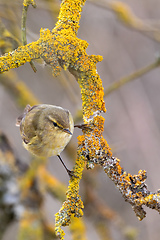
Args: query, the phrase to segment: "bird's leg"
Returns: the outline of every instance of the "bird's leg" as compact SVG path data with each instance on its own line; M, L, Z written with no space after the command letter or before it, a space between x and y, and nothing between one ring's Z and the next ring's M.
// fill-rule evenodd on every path
M92 128L87 124L77 124L73 126L76 127L77 127L83 130L92 130Z
M78 177L74 175L73 171L72 171L67 168L60 155L57 155L61 162L65 168L70 178L73 176L77 178L78 178Z

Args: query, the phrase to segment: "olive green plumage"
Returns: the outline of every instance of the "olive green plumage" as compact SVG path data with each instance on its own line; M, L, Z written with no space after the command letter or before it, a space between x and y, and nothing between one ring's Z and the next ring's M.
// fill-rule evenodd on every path
M23 142L24 147L33 154L42 157L48 157L60 154L71 139L73 133L74 127L73 119L71 113L67 110L57 106L45 104L39 104L41 105L36 105L32 107L27 105L23 113L17 120L16 126L20 126L20 131Z

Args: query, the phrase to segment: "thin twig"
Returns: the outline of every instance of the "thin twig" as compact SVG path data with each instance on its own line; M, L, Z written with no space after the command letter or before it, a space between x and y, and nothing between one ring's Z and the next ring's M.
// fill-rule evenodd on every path
M160 66L160 58L158 58L154 63L150 64L149 65L144 67L144 68L139 69L138 71L131 74L126 77L122 78L118 81L110 85L104 92L104 97L108 96L108 95L122 86L127 83L138 78L154 69Z
M23 46L27 44L26 33L26 28L27 12L28 8L30 3L28 1L27 5L23 4L22 16L21 29L22 44ZM31 59L30 63L31 67L35 73L37 71L36 67L35 67L33 62ZM33 2L32 5L35 9L36 5L35 2L33 0L34 4Z

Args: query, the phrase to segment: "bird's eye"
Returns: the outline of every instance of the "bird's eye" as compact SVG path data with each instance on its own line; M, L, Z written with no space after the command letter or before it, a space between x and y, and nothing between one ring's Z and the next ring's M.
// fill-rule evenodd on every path
M58 126L56 122L53 121L53 124L56 128Z

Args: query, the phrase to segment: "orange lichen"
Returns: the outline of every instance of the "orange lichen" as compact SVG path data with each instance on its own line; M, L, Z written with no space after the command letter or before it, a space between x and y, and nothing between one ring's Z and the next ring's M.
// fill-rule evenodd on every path
M160 212L159 201L160 203L160 197L159 192L154 194L148 191L145 182L147 177L145 171L140 170L137 175L132 175L124 171L120 164L120 160L116 158L112 157L112 153L106 141L102 136L104 127L104 119L101 115L101 112L106 112L105 103L103 99L103 89L102 82L97 72L96 66L97 62L102 61L102 56L87 55L86 50L88 44L86 41L78 39L76 35L78 30L81 13L85 0L66 0L61 2L61 7L58 21L55 28L51 31L47 29L41 29L40 33L40 37L37 41L18 48L14 51L4 55L0 59L0 72L6 71L12 68L18 67L36 58L42 58L52 69L55 76L59 74L61 67L71 72L77 80L81 89L83 117L84 123L88 125L88 129L86 128L83 129L83 135L78 137L77 161L74 168L74 172L77 177L72 177L69 183L66 199L60 210L56 215L56 233L63 240L64 233L60 227L70 224L71 216L80 217L83 215L83 204L79 195L79 184L84 166L86 161L88 168L94 168L95 163L102 166L109 177L115 184L125 199L127 201L131 204L138 218L141 220L145 217L145 212L142 207L143 204L155 209ZM113 3L113 8L118 14L122 21L132 24L132 20L127 13L128 9L125 8L123 4ZM24 4L35 2L33 0L25 0Z
M24 6L26 7L30 5L31 4L34 8L36 5L36 4L34 0L24 0L23 3Z
M3 56L0 59L0 72L8 71L8 70L12 68L16 68L22 65L27 62L30 62L32 59L40 57L39 52L39 47L38 42L34 42L36 43L26 45L24 46L19 47L15 50L11 52L7 53Z
M61 226L68 226L71 220L71 216L73 215L76 217L82 217L83 213L82 209L84 208L83 203L79 194L79 184L81 177L82 179L82 174L84 166L84 160L83 156L80 156L80 151L78 151L78 154L75 166L74 165L74 170L76 174L76 177L72 177L69 182L70 183L68 189L66 197L66 200L59 211L55 216L55 222L56 220L55 227L56 235L63 239L64 233L62 229L61 230Z
M160 196L159 192L154 194L147 190L147 186L145 183L146 177L146 171L140 170L137 175L132 175L124 171L119 164L119 159L112 157L110 158L106 158L106 160L103 164L103 166L105 171L115 184L116 186L122 194L126 201L128 201L132 206L139 220L141 220L145 217L146 213L142 207L142 205L145 205L151 208L156 209L159 213L160 211L159 204L160 200Z

